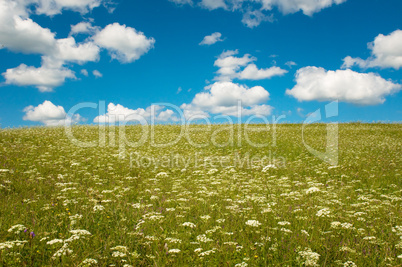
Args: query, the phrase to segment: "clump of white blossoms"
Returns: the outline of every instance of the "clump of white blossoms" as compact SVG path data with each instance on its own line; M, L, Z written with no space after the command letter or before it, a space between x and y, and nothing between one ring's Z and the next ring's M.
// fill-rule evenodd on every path
M178 253L182 251L179 249L171 249L167 252L170 254L177 254Z
M26 229L27 229L24 225L20 224L19 224L12 226L9 230L8 228L8 232L18 234Z
M320 256L318 253L314 252L309 248L305 248L305 250L303 251L299 251L298 254L302 257L303 263L306 266L319 266L318 263Z
M87 259L86 259L82 262L81 263L79 266L81 267L81 266L83 267L94 266L98 264L98 261L94 259L89 258Z
M287 225L291 225L291 223L286 221L282 221L277 223L279 224L278 225L284 226Z
M86 230L82 230L78 229L76 230L70 230L70 234L71 233L74 235L83 236L90 235L92 234L88 231Z
M93 209L93 211L98 212L96 211L101 211L105 209L104 206L100 205L95 205Z
M161 172L157 174L156 177L168 177L168 174L165 172Z
M201 219L205 221L209 220L211 217L212 216L206 215L204 216L200 216Z
M306 193L307 195L310 194L317 192L318 192L322 191L318 188L316 187L310 187L310 188L306 190Z
M343 266L346 267L357 267L357 265L352 261L348 261L344 263Z
M258 227L262 224L258 221L256 220L248 220L246 223L246 225L254 227Z
M195 228L197 226L193 223L189 222L185 222L181 225L183 226L193 228Z
M329 217L330 213L331 213L329 209L328 208L324 208L320 210L316 213L316 216L321 217Z
M210 242L214 241L213 240L209 238L204 234L200 235L196 237L197 241L205 243Z

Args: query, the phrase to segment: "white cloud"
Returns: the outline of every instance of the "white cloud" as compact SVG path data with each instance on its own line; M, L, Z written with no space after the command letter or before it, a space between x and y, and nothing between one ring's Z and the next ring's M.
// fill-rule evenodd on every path
M291 67L298 65L296 63L292 61L289 61L284 64L290 68L293 68Z
M98 78L104 77L103 76L103 74L98 71L99 70L94 70L93 73L94 76Z
M126 25L121 25L117 23L113 23L108 25L102 30L93 36L95 43L104 48L108 49L113 59L117 59L121 62L126 63L132 62L140 58L144 54L148 52L153 47L155 42L154 38L148 38L142 33L131 27L126 27Z
M222 42L223 40L222 38L221 40L222 34L218 32L216 32L212 34L204 37L204 38L200 43L200 45L210 45L214 44L218 42Z
M87 76L88 76L88 71L86 69L82 69L81 72L82 75Z
M374 41L368 44L369 49L371 50L372 55L369 59L364 60L360 58L353 58L349 56L344 59L344 64L341 66L344 68L349 68L356 65L362 68L378 67L385 68L393 68L399 70L402 66L402 30L397 30L388 35L381 34L376 37Z
M215 62L214 65L220 69L217 72L218 76L214 80L221 81L231 81L234 79L240 79L257 80L266 79L270 78L274 76L279 76L287 73L287 71L275 66L265 69L258 69L256 65L252 62L256 61L257 59L246 53L243 57L234 57L238 54L238 50L233 51L226 51L221 54Z
M200 3L200 5L204 8L211 10L217 9L220 8L227 9L227 6L224 0L202 0Z
M339 5L347 0L258 0L262 5L263 9L267 10L271 10L274 6L278 8L283 14L288 14L295 13L301 10L305 15L312 16L313 14L318 12L333 5Z
M166 108L162 106L153 105L145 109L139 108L135 110L125 107L119 104L116 105L112 103L108 104L107 114L99 116L94 119L94 123L108 123L112 124L118 122L140 122L147 121L149 124L152 114L152 109L154 109L154 115L156 121L176 121L177 117L175 116L173 111L169 109L163 110Z
M325 69L316 67L305 67L298 70L296 76L296 85L290 90L286 90L286 94L290 95L301 101L310 101L314 100L321 101L338 101L351 103L359 105L375 105L385 103L385 97L401 90L402 86L386 80L374 73L360 73L349 70L326 71Z
M98 61L99 59L100 48L92 42L88 42L77 45L73 37L69 37L64 39L58 39L55 48L54 46L54 51L49 54L49 58L50 57L55 60L75 62L81 64L91 61L92 62Z
M246 26L250 28L253 28L259 26L262 22L267 21L272 22L274 21L272 13L271 15L267 15L262 12L263 11L257 10L249 10L243 14L242 23Z
M279 76L283 75L288 72L287 71L275 66L265 69L258 69L256 65L254 64L249 64L244 70L239 73L239 79L243 79L256 80L266 79L270 78L274 76Z
M24 64L22 64L16 68L9 69L4 73L2 74L6 80L6 84L11 84L19 86L35 86L42 92L52 92L53 88L61 85L64 83L65 79L70 78L74 79L75 77L74 73L71 70L64 68L57 69L42 67L37 68L33 67L29 67Z
M191 0L169 0L169 1L174 3L178 5L184 5L186 4L193 5L193 1Z
M70 35L81 34L93 34L97 32L100 28L96 26L91 26L93 25L89 22L81 22L75 25L71 25L71 28Z
M54 105L51 101L46 101L36 107L32 106L29 106L24 109L25 115L22 120L27 120L31 121L40 122L48 126L59 126L64 125L67 123L77 123L82 120L81 115L77 114L72 118L68 117L63 107Z
M310 16L326 8L346 2L348 0L200 0L195 2L201 7L206 9L213 10L221 8L225 10L234 12L236 11L243 14L242 22L248 27L252 28L258 26L262 22L267 21L274 22L272 9L276 8L283 14L290 14L302 11L305 15ZM187 4L193 5L193 0L168 0L180 5Z
M272 107L262 104L269 100L269 93L262 86L256 86L251 88L230 82L217 82L206 88L206 92L198 93L194 98L190 104L184 104L180 107L184 110L184 115L188 118L195 115L199 116L208 117L208 113L216 114L220 114L232 116L238 116L239 103L240 105L243 116L256 115L268 115L271 113Z
M48 29L42 27L28 18L26 18L27 14L26 11L15 2L1 0L0 3L0 36L1 44L10 50L15 52L30 53L37 53L42 54L52 49L55 44L54 34Z
M51 16L59 14L64 10L70 10L82 13L83 14L87 13L93 9L101 5L102 0L38 0L36 1L26 1L28 2L32 2L36 4L36 10L35 10L37 14L43 14Z

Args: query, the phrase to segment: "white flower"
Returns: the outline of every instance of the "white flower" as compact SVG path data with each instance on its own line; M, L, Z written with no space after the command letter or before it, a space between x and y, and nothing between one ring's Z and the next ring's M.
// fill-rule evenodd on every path
M207 242L212 242L213 240L209 238L204 234L200 235L195 238L200 242L206 243Z
M178 253L182 251L179 249L171 249L167 252L170 254L177 254Z
M307 195L310 194L317 192L318 192L322 191L318 188L316 187L312 187L306 190L306 192Z
M118 251L114 251L112 254L112 257L119 258L127 257L126 256L126 254L122 252Z
M202 257L207 256L211 254L215 253L216 248L214 248L211 250L205 251L199 254L199 257Z
M316 213L316 216L321 217L329 217L330 212L331 213L329 209L328 208L324 208L320 210Z
M19 224L12 226L9 230L8 228L8 232L18 234L26 229L27 229L24 225L20 224Z
M241 263L239 263L234 266L236 267L246 267L249 265L247 263L243 262Z
M248 220L246 223L246 225L254 227L258 227L262 224L258 221L256 220Z
M357 267L357 265L352 261L348 261L344 263L343 266L346 267Z
M79 266L89 266L98 264L98 263L95 259L91 259L90 258L86 259L82 262L81 263Z
M48 245L52 245L58 243L63 243L65 242L61 239L54 239L52 240L47 242L46 244Z
M196 253L200 253L202 250L202 248L198 248L193 251Z
M303 251L299 251L298 254L302 257L304 262L302 263L306 266L318 266L317 262L318 262L320 255L317 253L313 252L310 248L307 248Z
M166 177L169 175L165 172L161 172L157 174L156 177Z
M284 226L287 225L291 225L291 223L286 221L282 221L277 223L279 224L278 225Z
M95 205L93 209L96 213L96 211L101 211L105 209L104 206L100 205Z
M210 219L212 217L208 215L204 215L206 216L200 216L200 218L206 221Z
M189 222L185 222L181 225L184 226L186 226L191 228L195 228L197 226L193 223Z
M78 229L76 230L70 230L69 232L75 235L83 236L87 235L91 235L92 234L88 231L86 230L82 230Z

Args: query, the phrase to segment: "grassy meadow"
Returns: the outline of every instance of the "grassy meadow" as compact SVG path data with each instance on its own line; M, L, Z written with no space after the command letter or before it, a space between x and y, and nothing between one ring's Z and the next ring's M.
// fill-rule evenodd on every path
M94 144L90 147L80 147L69 138L63 127L41 127L0 130L0 266L402 266L402 124L364 124L339 124L339 163L335 166L329 165L309 152L302 142L302 125L281 124L264 132L258 131L259 126L249 126L248 132L235 125L232 132L229 125L191 125L182 140L167 146L162 145L174 140L180 132L180 126L156 126L151 137L144 138L142 145L136 145L144 132L140 126L108 127L100 131L96 126L74 126L72 133L78 141ZM326 124L316 124L306 127L304 139L315 150L326 151Z

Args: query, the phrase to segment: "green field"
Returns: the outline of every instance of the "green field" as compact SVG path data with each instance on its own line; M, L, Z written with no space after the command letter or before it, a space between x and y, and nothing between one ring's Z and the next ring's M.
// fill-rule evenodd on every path
M339 164L331 166L307 151L302 141L302 125L279 125L264 132L250 130L246 133L236 125L232 133L229 125L191 126L181 140L168 146L159 146L175 139L180 131L180 126L155 126L154 139L146 138L141 146L134 147L144 130L139 126L124 127L125 138L132 144L122 142L122 128L108 127L100 132L96 126L75 126L72 133L79 141L94 141L94 147L79 147L68 138L63 128L28 128L0 130L0 266L262 266L402 266L402 124L339 124ZM325 151L326 139L326 124L309 125L305 130L305 142L316 150Z

